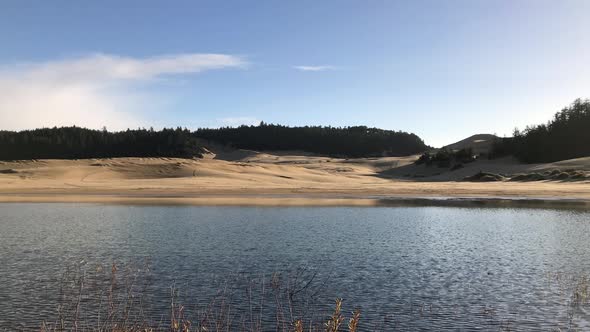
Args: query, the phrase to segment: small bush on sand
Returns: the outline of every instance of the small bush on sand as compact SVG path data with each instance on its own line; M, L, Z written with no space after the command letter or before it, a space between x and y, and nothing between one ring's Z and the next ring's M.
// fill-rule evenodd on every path
M439 150L435 153L427 152L422 155L416 160L415 164L419 165L424 164L428 166L435 165L440 168L446 168L450 167L454 163L455 165L469 163L475 161L476 159L473 154L471 149L464 149L457 151L450 151L444 148Z
M488 182L501 181L505 181L506 177L503 176L498 174L492 173L482 172L480 171L474 175L465 177L462 181L481 182Z
M511 178L510 181L540 181L545 180L548 178L543 175L544 174L536 173L530 173L526 174L519 174Z

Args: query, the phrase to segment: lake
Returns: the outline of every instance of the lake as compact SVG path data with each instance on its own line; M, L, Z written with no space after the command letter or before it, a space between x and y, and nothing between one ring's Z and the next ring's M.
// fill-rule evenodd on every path
M590 329L590 308L587 301L575 296L577 290L587 288L587 277L590 273L590 212L582 210L428 207L390 207L368 208L331 207L287 208L156 206L129 206L78 204L0 204L0 330L38 328L43 320L56 321L60 303L69 302L83 277L86 292L79 302L92 309L92 293L101 298L100 285L109 285L109 275L124 272L126 280L134 280L132 288L142 284L146 309L142 315L153 321L165 321L170 309L171 297L197 312L222 296L234 307L235 322L248 315L279 282L288 290L297 311L309 315L328 312L338 296L343 299L343 312L347 315L357 307L361 312L361 326L371 330L469 330L478 328L483 330ZM270 303L259 307L260 321L264 329L273 331L276 313Z

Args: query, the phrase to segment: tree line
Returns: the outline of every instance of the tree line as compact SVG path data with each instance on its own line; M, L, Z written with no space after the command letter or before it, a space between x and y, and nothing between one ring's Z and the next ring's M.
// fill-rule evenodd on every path
M198 129L194 134L198 137L243 149L262 150L299 150L326 155L348 157L393 156L401 156L421 153L429 148L418 135L400 131L386 130L361 126L346 127L312 126L292 127L261 122L259 126L251 126L229 127L215 129L207 128Z
M94 130L75 127L47 128L17 132L7 131L0 131L0 160L41 159L70 159L124 157L187 157L200 156L203 150L194 136L189 130L180 128L157 131L144 129L130 130L115 132L109 132L105 130Z
M207 140L239 148L258 150L297 150L337 156L354 157L389 155L394 156L416 154L424 151L428 148L418 136L402 132L370 128L362 126L341 128L316 126L310 127L291 127L261 123L259 126L243 126L235 128L201 129L193 132L182 128L157 130L149 129L141 129L113 132L75 127L48 128L20 131L0 131L0 160L39 159L68 159L130 157L178 157L185 158L200 157L204 151L202 141Z
M522 131L515 129L513 137L500 139L494 143L493 156L513 155L522 161L529 163L550 162L581 157L590 156L590 101L577 99L569 106L556 113L553 119L544 124L533 126L528 126Z

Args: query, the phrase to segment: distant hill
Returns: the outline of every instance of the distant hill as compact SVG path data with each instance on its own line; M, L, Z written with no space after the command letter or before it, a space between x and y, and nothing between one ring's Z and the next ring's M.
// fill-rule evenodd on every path
M444 148L454 151L471 148L474 153L477 154L488 153L492 151L494 141L500 138L492 134L477 134L462 140L446 146Z

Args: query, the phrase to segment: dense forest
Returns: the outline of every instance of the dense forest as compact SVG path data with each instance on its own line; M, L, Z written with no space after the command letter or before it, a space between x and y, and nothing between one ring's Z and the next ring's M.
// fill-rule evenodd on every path
M413 134L363 127L336 128L332 127L289 127L262 123L258 126L243 126L235 128L203 129L192 132L186 129L164 129L160 131L141 129L112 132L74 127L48 128L16 132L10 131L0 131L0 160L35 159L71 159L121 157L179 157L188 158L201 156L203 139L239 148L259 150L300 150L324 154L353 157L388 155L406 155L423 152L427 147L419 137Z
M383 156L381 155L396 156L410 155L423 152L428 148L420 138L414 134L398 131L385 130L363 126L347 127L333 127L315 126L293 127L262 123L257 126L242 126L235 128L230 127L215 129L199 129L194 133L198 137L233 146L237 148L257 150L301 150L321 154L337 156L354 157Z
M93 130L76 127L61 127L63 128L40 129L16 132L0 131L0 160L35 159L67 159L90 158L123 157L187 157L200 156L202 149L191 132L185 129L165 129L158 131L142 129L117 132L109 132L105 130Z
M493 155L498 156L512 154L521 160L528 163L545 162L550 162L586 156L590 156L590 101L578 99L568 107L556 113L553 119L546 124L526 127L523 131L515 130L513 137L501 139L496 142L493 149Z

